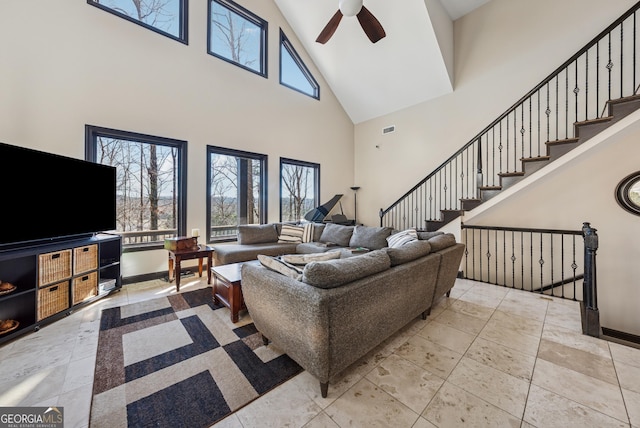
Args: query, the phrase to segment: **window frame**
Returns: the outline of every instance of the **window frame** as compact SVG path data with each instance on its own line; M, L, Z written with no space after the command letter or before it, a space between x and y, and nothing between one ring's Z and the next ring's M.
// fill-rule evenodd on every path
M187 214L187 182L186 178L187 166L187 142L180 140L128 131L90 125L85 125L85 159L93 162L97 162L97 137L102 137L134 141L142 143L172 147L177 149L177 161L176 188L178 191L176 202L177 218L176 225L176 236L186 236ZM155 250L164 248L164 242L152 242L154 243L123 244L123 252L129 252Z
M180 11L179 22L180 28L179 35L176 36L161 29L118 11L106 5L97 2L97 0L87 0L87 3L93 6L131 22L157 33L170 38L186 45L188 45L188 14L188 0L178 0L180 5Z
M206 152L206 221L207 230L206 231L206 242L209 244L237 241L237 234L232 238L225 238L212 240L211 233L212 228L211 219L211 156L215 154L256 160L260 162L260 193L262 196L259 202L260 215L259 213L259 224L266 224L268 220L268 175L267 171L268 163L268 155L212 145L207 145Z
M281 85L296 91L317 100L320 100L320 86L307 67L282 29L280 27L279 58L279 82ZM282 48L287 49L286 50L314 90L314 94L313 95L291 85L283 82L282 68Z
M279 182L280 190L279 205L280 203L280 222L284 221L283 218L283 193L284 189L283 184L283 167L285 164L305 167L314 169L314 184L315 192L314 197L317 202L317 206L321 205L320 202L320 172L321 164L288 158L280 157L280 166L279 170L280 176Z
M240 5L230 0L208 0L207 11L207 53L226 62L268 79L268 22ZM212 3L214 2L247 20L261 29L260 42L260 70L255 70L247 66L214 52L211 45L212 28Z

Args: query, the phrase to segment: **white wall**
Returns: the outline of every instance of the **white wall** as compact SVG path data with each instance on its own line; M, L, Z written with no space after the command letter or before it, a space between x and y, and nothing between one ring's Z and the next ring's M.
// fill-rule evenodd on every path
M207 1L189 1L189 44L185 45L90 5L86 1L2 0L0 7L0 141L78 158L84 158L84 125L88 124L188 141L188 171L187 230L194 228L206 229L206 145L212 145L268 154L268 221L279 220L279 160L280 156L321 164L321 200L325 201L337 193L345 193L344 208L353 207L350 187L353 182L353 125L272 1L242 0L242 5L268 21L268 80L207 54ZM281 26L321 86L320 101L279 85L279 30ZM125 254L123 261L123 276L167 270L166 250Z
M454 92L431 101L356 125L355 132L355 181L361 188L358 192L358 218L366 224L379 224L378 210L388 207L508 108L632 6L635 2L631 0L617 0L609 2L594 0L493 0L454 22L455 68ZM395 124L396 132L382 136L382 128Z

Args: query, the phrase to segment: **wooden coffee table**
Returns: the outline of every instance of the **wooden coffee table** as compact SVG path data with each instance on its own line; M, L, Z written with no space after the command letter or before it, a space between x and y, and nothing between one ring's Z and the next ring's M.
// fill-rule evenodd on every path
M220 302L230 309L230 317L233 324L239 321L238 313L242 310L246 309L242 293L241 284L241 269L243 264L248 263L259 263L257 260L255 261L236 263L211 267L210 272L214 275L213 298L215 303Z

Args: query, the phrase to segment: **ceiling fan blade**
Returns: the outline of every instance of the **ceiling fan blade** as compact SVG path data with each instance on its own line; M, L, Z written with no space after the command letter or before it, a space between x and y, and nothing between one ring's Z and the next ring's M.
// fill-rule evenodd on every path
M381 24L375 17L366 7L362 6L361 10L357 15L358 20L365 33L371 41L373 43L375 43L386 36L386 34Z
M324 28L321 32L316 40L317 43L325 44L329 40L336 30L343 16L342 12L339 9L332 17Z

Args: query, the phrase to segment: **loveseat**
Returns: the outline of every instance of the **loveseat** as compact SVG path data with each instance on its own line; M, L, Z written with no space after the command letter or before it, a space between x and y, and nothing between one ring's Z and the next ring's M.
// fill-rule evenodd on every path
M419 315L426 319L434 302L444 295L449 293L455 282L464 250L464 245L456 242L452 234L441 234L430 239L417 239L395 248L388 247L361 254L324 261L312 261L289 272L264 264L245 263L242 268L242 286L245 303L255 325L267 345L270 339L274 344L319 380L322 397L326 397L330 380ZM270 259L277 266L278 259L261 255L262 260Z
M348 226L331 223L309 223L304 224L272 223L261 225L238 225L238 238L237 243L230 243L218 244L214 246L214 264L218 266L226 264L255 260L259 254L273 256L296 253L303 254L324 252L342 248L364 247L369 250L379 249L387 246L386 238L394 231L389 227L353 226Z

